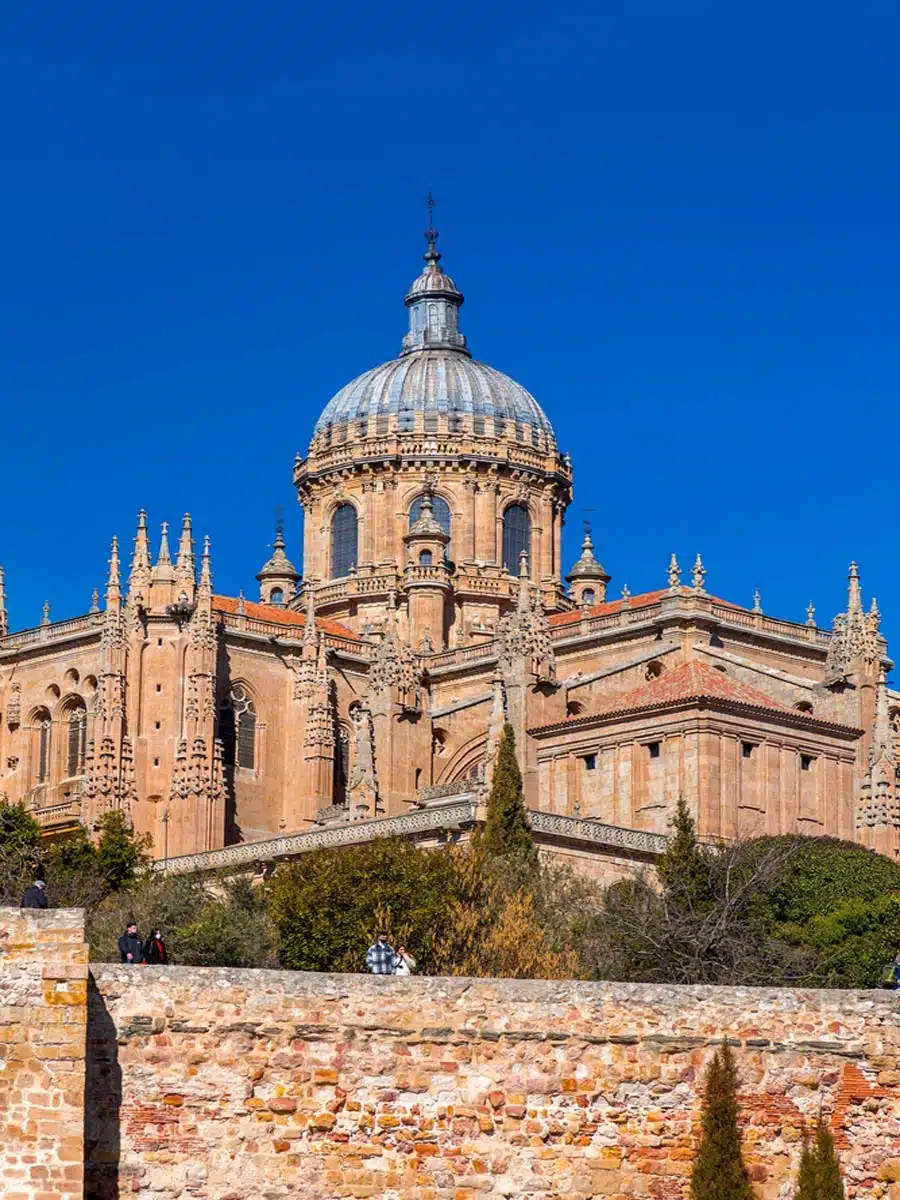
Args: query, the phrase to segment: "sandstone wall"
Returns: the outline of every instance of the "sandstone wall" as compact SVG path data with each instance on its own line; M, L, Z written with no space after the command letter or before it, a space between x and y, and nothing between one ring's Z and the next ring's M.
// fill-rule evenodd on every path
M75 1200L82 1196L86 994L88 971L88 949L83 938L83 914L81 910L41 912L0 907L0 1194L7 1200Z
M672 1200L687 1197L704 1065L723 1036L733 1041L742 1077L746 1154L759 1198L790 1197L803 1123L824 1111L837 1135L852 1197L900 1197L900 1105L900 1004L894 994L661 987L575 983L376 978L188 968L98 968L90 1001L88 1112L89 1197L151 1196L155 1199L254 1200L287 1197L404 1197L478 1200L482 1197L643 1197Z

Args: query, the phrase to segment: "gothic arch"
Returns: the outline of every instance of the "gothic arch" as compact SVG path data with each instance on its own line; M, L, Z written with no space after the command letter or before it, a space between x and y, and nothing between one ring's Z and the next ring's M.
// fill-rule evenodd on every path
M57 707L56 723L59 729L57 777L65 779L78 777L84 774L87 750L87 736L88 716L87 705L83 697L77 693L70 693L63 698Z
M52 720L50 710L45 706L37 706L30 714L27 725L29 746L28 777L33 787L49 783L52 764Z
M217 736L221 739L223 748L223 761L226 768L251 772L258 776L262 773L262 732L265 726L261 720L255 689L244 679L240 678L231 682L227 692L221 698L219 703Z
M503 505L500 520L501 542L501 565L510 575L517 575L519 571L519 562L523 549L527 555L529 575L534 573L534 555L533 550L535 521L530 498L514 497Z
M440 784L454 782L469 778L473 770L479 771L484 758L487 741L487 733L481 733L472 738L457 749L449 758L436 781Z

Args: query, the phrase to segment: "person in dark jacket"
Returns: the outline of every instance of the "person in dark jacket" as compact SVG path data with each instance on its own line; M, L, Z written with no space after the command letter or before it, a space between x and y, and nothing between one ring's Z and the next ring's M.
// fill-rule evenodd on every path
M143 961L150 965L161 965L167 963L167 952L160 929L156 929L153 934L147 941L143 950Z
M124 933L120 937L118 941L121 962L131 965L140 963L143 956L143 943L138 933L136 922L129 922Z
M45 888L45 881L41 879L36 879L32 884L25 888L22 898L20 908L47 909L48 903Z

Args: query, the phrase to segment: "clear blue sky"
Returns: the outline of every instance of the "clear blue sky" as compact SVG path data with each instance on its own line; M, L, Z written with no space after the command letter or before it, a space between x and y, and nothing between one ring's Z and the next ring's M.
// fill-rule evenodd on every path
M592 509L596 545L618 591L661 587L672 549L686 568L701 549L713 592L747 604L759 585L766 611L800 620L811 598L825 624L844 603L848 560L860 560L866 599L877 593L888 633L900 633L894 461L897 452L900 298L899 10L895 0L852 5L683 3L367 5L94 3L8 6L0 49L0 392L2 416L0 543L14 628L37 623L46 597L56 619L86 610L92 586L102 586L111 534L130 545L137 508L147 507L152 524L192 511L197 532L212 535L217 589L252 595L279 504L286 508L289 549L299 559L300 512L291 488L291 464L330 395L359 371L396 355L406 322L401 297L421 265L424 193L435 190L445 263L467 295L463 324L475 353L532 389L575 459L576 493L567 528L567 559L576 557L583 509Z

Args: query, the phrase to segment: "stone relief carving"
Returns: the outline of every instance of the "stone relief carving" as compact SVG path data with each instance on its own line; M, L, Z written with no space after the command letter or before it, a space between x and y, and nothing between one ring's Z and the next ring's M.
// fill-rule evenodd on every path
M376 771L374 737L371 710L363 703L359 703L351 711L354 739L354 751L348 787L348 798L352 806L364 806L372 815L378 812L378 788Z
M519 582L519 593L516 609L501 619L497 631L498 657L504 676L511 674L518 664L525 663L525 670L540 682L555 682L556 667L549 626L537 589L533 589L524 575Z

